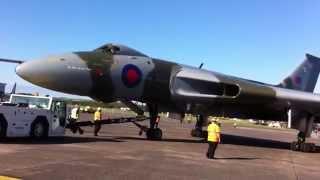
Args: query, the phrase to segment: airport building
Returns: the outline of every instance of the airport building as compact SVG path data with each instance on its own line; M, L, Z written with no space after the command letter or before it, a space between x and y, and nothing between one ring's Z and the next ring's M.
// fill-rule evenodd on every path
M5 90L6 84L4 83L0 83L0 97L1 97L5 94Z
M1 103L4 99L5 94L5 90L6 84L4 83L0 83L0 101Z

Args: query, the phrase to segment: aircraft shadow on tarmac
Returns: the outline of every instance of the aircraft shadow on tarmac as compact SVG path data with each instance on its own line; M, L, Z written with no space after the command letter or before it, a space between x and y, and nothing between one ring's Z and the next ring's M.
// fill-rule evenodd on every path
M216 157L215 159L220 160L252 160L261 159L259 158L253 158L239 157L234 157L224 158L220 158Z
M272 140L262 139L250 137L231 135L227 134L222 134L222 140L221 144L227 144L238 145L247 146L258 147L267 148L280 149L284 149L289 150L290 148L290 143L286 142ZM206 141L202 139L173 139L171 138L167 139L165 138L160 141L168 142L172 142L193 143L206 143ZM149 141L144 137L136 137L121 136L117 137L114 137L114 139L121 140L132 140ZM320 148L318 145L317 148L316 153L320 153Z
M37 140L29 138L12 138L4 139L0 140L0 144L66 144L79 143L102 142L126 142L124 141L129 140L150 141L143 137L121 136L106 136L96 137L67 136L63 137L52 137L42 140ZM271 140L240 136L226 134L222 134L222 144L227 144L247 146L259 147L268 148L279 149L283 149L290 150L290 143L286 142ZM181 139L165 138L160 141L167 142L171 142L192 143L206 143L205 139ZM320 153L320 148L318 145L317 148L316 153Z
M191 143L204 143L205 141L201 139L197 140L189 139L176 139L168 138L164 138L160 141L167 142L174 142ZM147 141L151 141L149 140L144 137L137 137L121 136L117 136L119 137L115 137L115 139L120 140L132 140Z
M265 139L261 139L257 138L240 136L226 134L222 134L222 144L226 144L241 145L246 146L261 147L266 148L281 149L285 149L289 150L291 144L287 142L278 141ZM320 153L320 148L318 145L316 148L316 153Z
M65 137L52 137L45 139L41 139L21 138L9 138L0 140L0 143L3 144L66 144L81 143L100 142L124 142L122 141L117 139L111 138L106 138L86 137L80 137L82 136L76 137L67 136Z

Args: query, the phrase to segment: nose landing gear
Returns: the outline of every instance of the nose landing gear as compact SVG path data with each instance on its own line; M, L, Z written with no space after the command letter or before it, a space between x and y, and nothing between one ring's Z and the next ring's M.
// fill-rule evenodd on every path
M152 140L161 140L162 138L162 134L163 134L161 129L159 128L158 127L158 120L157 122L158 114L158 108L157 104L148 104L148 106L150 117L150 128L146 131L146 135L147 139Z
M205 121L205 119L204 115L201 115L201 114L197 116L197 120L196 123L195 128L191 130L191 136L194 137L198 137L202 138L205 137L205 131L202 130L203 125Z
M147 139L152 140L161 140L162 138L162 130L159 128L154 128L156 129L149 128L147 132L146 131L146 135Z
M148 104L148 106L150 117L150 125L149 129L147 126L140 125L140 124L136 122L132 122L140 129L139 135L142 135L144 131L146 134L147 139L152 140L161 140L162 138L162 131L158 126L159 121L157 120L158 118L158 106L155 104Z

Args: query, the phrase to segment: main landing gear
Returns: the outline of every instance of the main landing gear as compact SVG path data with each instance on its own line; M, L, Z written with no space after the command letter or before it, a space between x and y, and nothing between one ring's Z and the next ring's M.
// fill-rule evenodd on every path
M160 122L157 122L158 114L158 106L155 104L148 104L148 106L150 117L150 126L146 131L146 135L147 139L152 140L161 140L162 138L162 131L159 127L158 129L158 123Z
M314 152L316 151L316 147L314 143L306 143L305 140L306 142L306 137L304 132L300 131L297 136L297 141L295 141L291 143L291 150L295 151L308 152Z
M150 117L150 127L148 128L137 123L134 123L136 126L140 128L140 132L139 135L142 135L142 132L145 132L146 134L147 139L152 140L161 140L162 138L162 131L159 127L158 129L158 124L159 122L157 121L158 115L158 105L154 104L148 104L149 111Z
M204 121L204 116L202 115L198 115L197 118L196 124L194 129L191 130L191 136L194 137L204 137L204 131L202 129Z

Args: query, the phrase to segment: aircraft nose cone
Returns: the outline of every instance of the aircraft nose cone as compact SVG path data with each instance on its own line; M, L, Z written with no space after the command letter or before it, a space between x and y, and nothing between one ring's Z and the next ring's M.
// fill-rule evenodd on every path
M39 70L37 67L41 67L41 63L39 62L33 61L29 61L31 62L24 62L24 63L17 66L15 70L17 75L18 75L22 78L30 82L34 82L37 78L39 75L43 75Z
M28 61L21 64L16 67L16 72L21 78L34 84L45 88L66 93L74 94L79 95L88 95L91 89L91 80L89 72L86 67L86 64L75 54L71 53L58 56L53 56L40 60ZM75 68L69 68L73 66Z
M24 73L22 69L22 64L21 64L17 66L15 70L16 74L22 78L23 78L23 75Z

